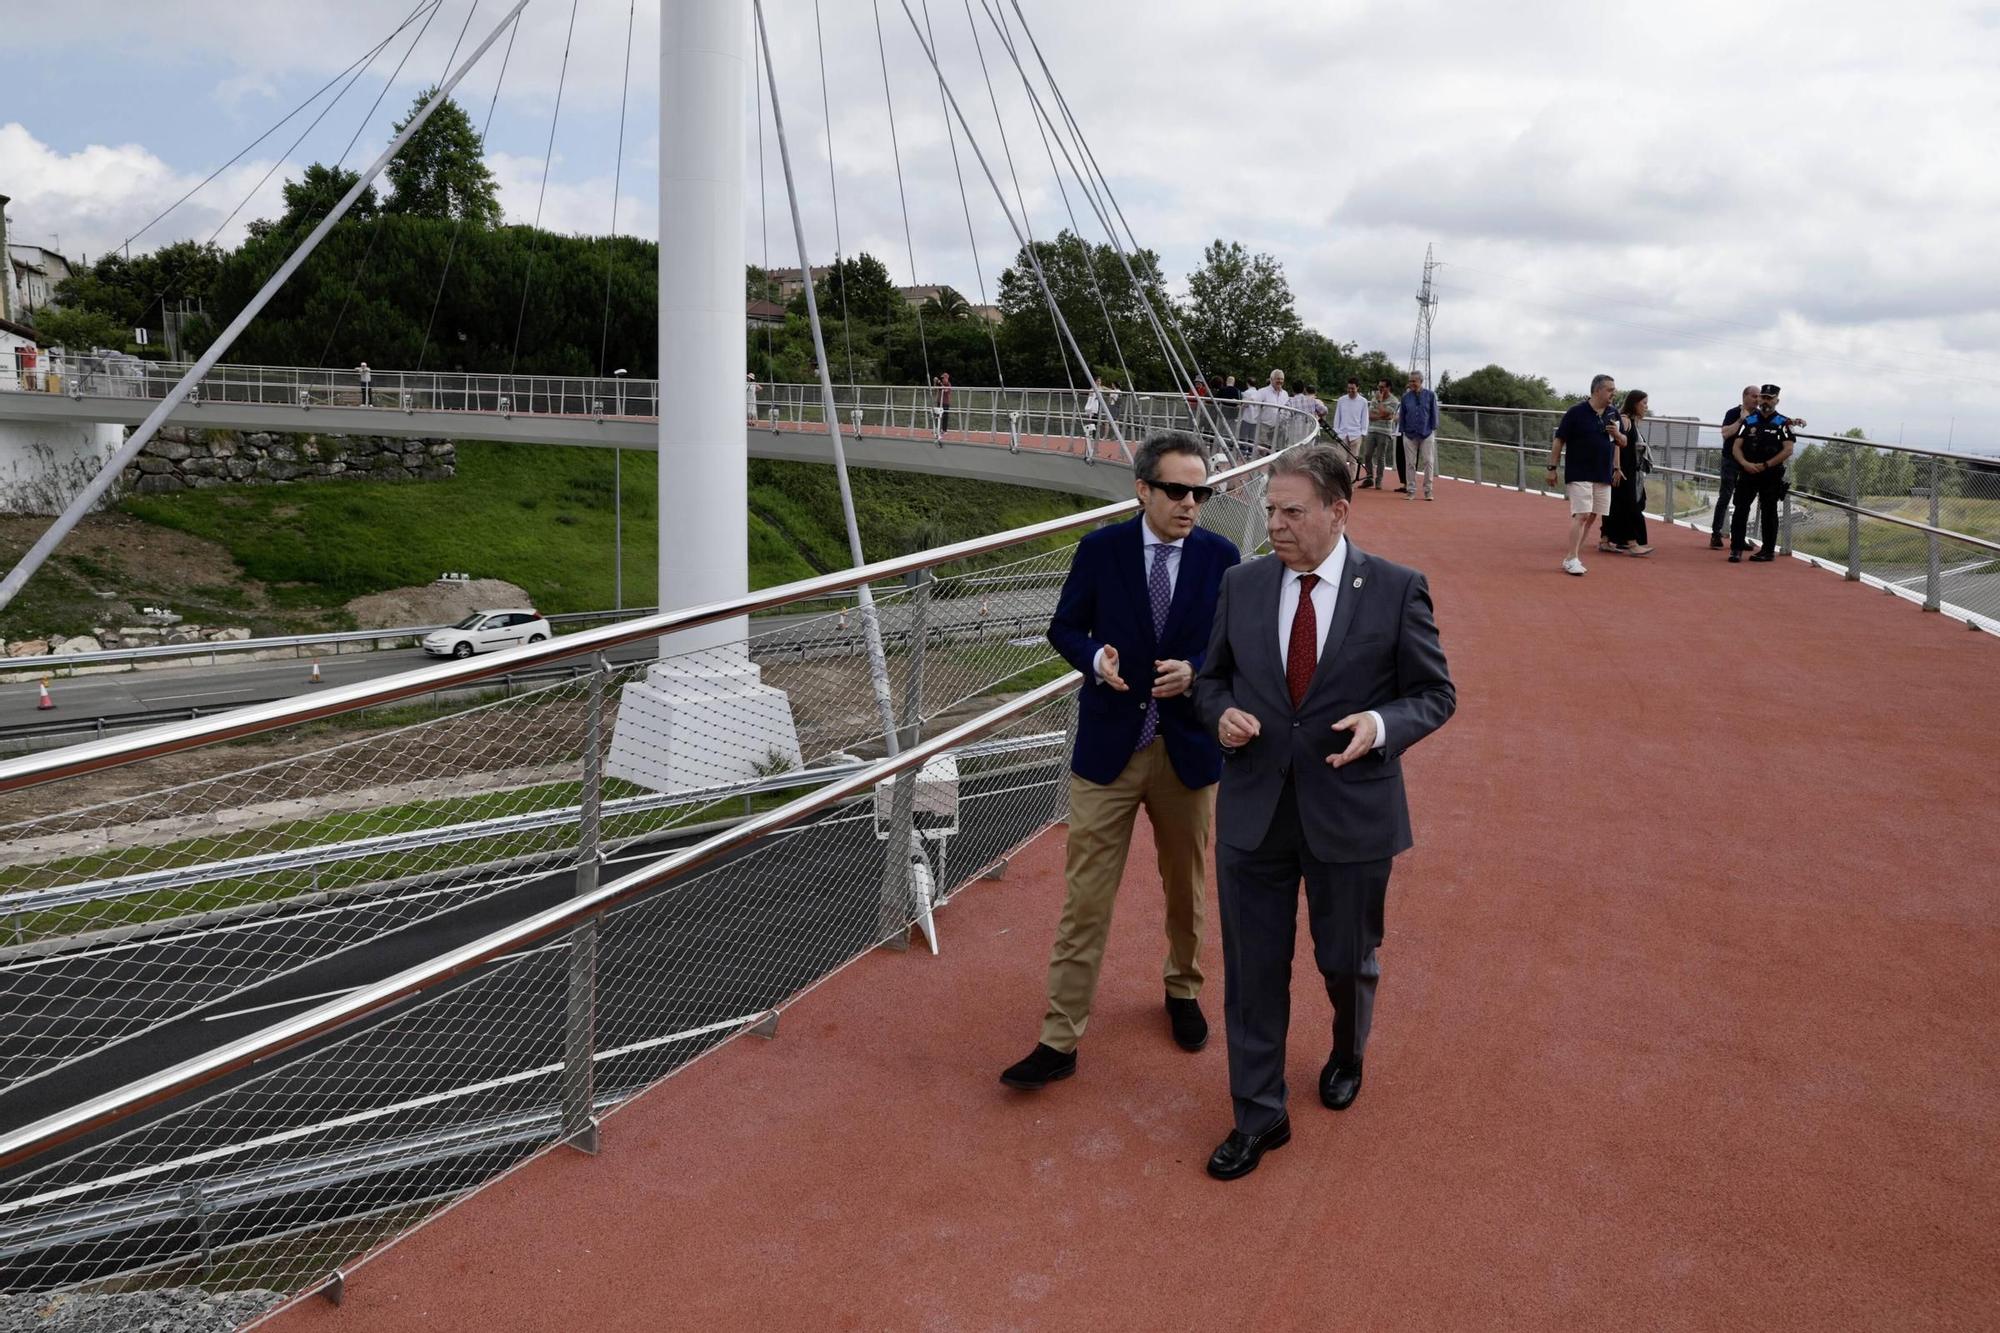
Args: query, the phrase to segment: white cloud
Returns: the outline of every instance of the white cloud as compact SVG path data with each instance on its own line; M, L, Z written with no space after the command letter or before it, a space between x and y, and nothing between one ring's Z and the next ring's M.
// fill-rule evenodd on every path
M1405 352L1423 247L1434 240L1447 267L1436 333L1436 367L1465 371L1491 360L1574 386L1602 367L1650 388L1664 410L1714 413L1748 379L1778 378L1809 417L1917 438L2000 441L2000 260L1987 241L2000 194L1990 140L2000 117L2000 26L1992 6L1926 6L1890 20L1862 0L1687 0L1674 4L1548 0L1529 11L1460 0L1218 6L1203 0L1020 1L1138 235L1179 276L1216 235L1273 252L1286 264L1304 314L1335 338ZM411 0L354 0L346 6L248 6L201 0L150 9L86 0L68 9L76 37L32 36L88 76L93 61L137 52L158 79L124 78L104 95L127 99L134 147L54 154L0 138L0 170L32 230L109 236L186 186L192 170L148 108L201 84L253 134L272 110L329 76L408 14ZM910 272L872 4L821 0L843 249L877 253L900 279ZM879 4L918 279L977 289L937 87L898 0ZM604 2L579 8L544 222L560 231L599 232L607 224L627 6ZM1014 67L974 0L983 51L1008 137L1004 150L962 4L930 4L941 62L1011 206L1018 184L1038 236L1068 222ZM506 75L493 156L509 217L532 216L571 7L530 5ZM814 8L804 0L765 4L813 257L831 255L834 231ZM659 0L639 6L619 229L654 234ZM962 134L959 162L989 292L1016 241ZM386 116L437 75L466 15L467 0L449 0L384 102ZM774 139L764 142L768 218L745 217L750 254L794 260ZM464 100L480 118L498 54L469 80ZM482 4L468 42L501 12ZM987 0L1014 25L1014 0ZM1072 182L1072 205L1096 232ZM54 183L40 198L22 180Z

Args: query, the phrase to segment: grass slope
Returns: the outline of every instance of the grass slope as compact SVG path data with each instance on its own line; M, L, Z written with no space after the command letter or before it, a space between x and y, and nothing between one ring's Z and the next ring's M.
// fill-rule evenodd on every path
M468 441L459 446L457 478L433 483L353 481L283 486L233 487L128 498L125 513L220 544L277 599L301 608L332 608L358 595L424 583L449 570L509 580L525 588L544 612L595 610L613 605L613 461L609 451ZM883 558L1079 511L1096 502L1052 492L918 474L855 469L851 475L864 547L870 558ZM752 586L765 587L850 565L833 469L810 464L752 460L749 475L749 555ZM656 459L636 452L623 459L624 599L627 606L656 603Z

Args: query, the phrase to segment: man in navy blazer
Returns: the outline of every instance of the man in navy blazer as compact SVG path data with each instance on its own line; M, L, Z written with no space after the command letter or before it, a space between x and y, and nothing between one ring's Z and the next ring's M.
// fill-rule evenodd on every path
M1197 683L1197 706L1226 755L1218 800L1217 874L1225 973L1225 1016L1235 1128L1210 1158L1208 1172L1220 1180L1241 1177L1290 1137L1284 1072L1299 889L1303 880L1314 956L1333 1006L1331 1054L1320 1074L1323 1104L1342 1111L1358 1096L1379 974L1377 959L1392 859L1413 844L1400 756L1449 720L1456 700L1423 575L1361 551L1345 538L1352 486L1344 463L1331 448L1315 445L1285 453L1270 468L1265 509L1274 554L1233 569L1222 585L1211 641Z
M1152 826L1167 910L1166 1007L1173 1038L1187 1051L1201 1050L1209 1031L1197 999L1203 978L1198 958L1214 787L1221 770L1221 749L1194 709L1193 681L1202 664L1222 577L1240 558L1233 543L1196 525L1200 507L1210 496L1205 449L1186 434L1164 433L1148 439L1133 461L1140 516L1090 533L1079 543L1047 635L1054 648L1084 676L1071 769L1066 871L1067 896L1049 966L1047 1009L1035 1050L1000 1076L1010 1086L1033 1091L1075 1072L1077 1045L1088 1023L1116 893L1125 867L1136 811L1143 805Z

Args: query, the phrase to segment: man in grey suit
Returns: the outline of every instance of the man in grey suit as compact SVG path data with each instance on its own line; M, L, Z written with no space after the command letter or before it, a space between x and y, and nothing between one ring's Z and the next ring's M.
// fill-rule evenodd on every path
M1253 1171L1265 1152L1290 1141L1284 1069L1299 884L1304 881L1314 953L1333 1006L1332 1051L1319 1079L1322 1102L1343 1111L1358 1095L1379 970L1376 960L1392 858L1413 845L1400 756L1450 718L1456 701L1423 575L1360 551L1345 539L1352 480L1335 450L1315 444L1280 456L1270 470L1266 506L1273 555L1238 565L1223 577L1208 654L1196 682L1196 710L1225 750L1216 815L1216 860L1225 975L1225 1015L1235 1127L1208 1162L1209 1175L1232 1180Z

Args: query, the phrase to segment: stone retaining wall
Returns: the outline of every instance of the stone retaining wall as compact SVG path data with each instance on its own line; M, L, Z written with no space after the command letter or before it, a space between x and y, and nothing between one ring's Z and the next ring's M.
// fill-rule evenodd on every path
M165 426L121 478L127 487L145 494L232 484L266 484L347 477L376 480L441 480L455 475L456 450L453 441L345 435L298 435Z

